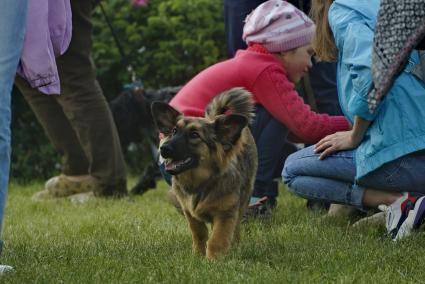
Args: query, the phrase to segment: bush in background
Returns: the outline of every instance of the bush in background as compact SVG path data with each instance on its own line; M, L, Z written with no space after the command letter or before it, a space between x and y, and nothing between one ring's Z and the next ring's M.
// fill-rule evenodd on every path
M109 0L102 3L124 50L132 66L147 88L182 85L201 70L225 57L224 26L222 0L150 0L147 7L135 8L126 0ZM44 179L60 173L60 158L49 142L34 115L20 94L15 90L13 95L12 146L12 166L11 173L12 177L21 181L27 181L35 179ZM99 7L94 12L93 22L94 26L94 48L93 57L97 67L99 81L107 98L111 99L119 94L124 83L130 83L130 76L126 69L127 62L123 62L116 45ZM139 172L146 162L148 153L144 144L131 148L126 158L130 172Z
M225 57L223 5L221 0L152 0L147 7L134 8L125 1L119 0L112 0L103 3L106 12L111 21L125 52L136 72L141 78L146 87L155 88L167 86L174 86L183 84L201 70ZM122 83L130 80L128 73L122 62L118 50L99 8L95 15L95 52L94 57L98 70L99 79L107 97L114 97L119 91Z
M38 121L21 94L14 88L12 95L12 146L11 169L11 177L22 182L28 182L35 179L45 179L60 172L60 158L58 154L51 145Z

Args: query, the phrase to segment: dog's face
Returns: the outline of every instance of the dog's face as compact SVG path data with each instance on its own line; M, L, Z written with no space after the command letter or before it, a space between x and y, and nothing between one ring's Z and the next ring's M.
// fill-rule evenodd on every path
M152 105L152 112L154 121L160 132L164 134L165 138L161 141L160 152L161 156L165 159L165 168L167 172L173 175L178 175L189 170L195 169L198 171L202 171L208 174L215 170L219 170L225 158L225 152L231 151L234 146L240 137L242 129L247 125L248 121L244 116L232 114L230 115L220 115L214 121L210 121L204 118L185 117L180 113L166 103L160 102L154 102Z

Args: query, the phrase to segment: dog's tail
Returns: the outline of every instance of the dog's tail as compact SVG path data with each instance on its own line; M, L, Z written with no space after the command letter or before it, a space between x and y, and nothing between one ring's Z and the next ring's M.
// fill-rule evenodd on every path
M252 94L248 91L243 88L237 87L239 88L233 88L220 94L213 99L211 103L207 107L206 114L206 118L213 120L220 115L229 113L242 115L247 118L249 123L251 123L254 117L254 104Z

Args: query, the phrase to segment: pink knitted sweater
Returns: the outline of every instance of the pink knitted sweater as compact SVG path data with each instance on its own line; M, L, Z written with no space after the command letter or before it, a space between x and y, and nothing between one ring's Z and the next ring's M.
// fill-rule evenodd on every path
M261 45L255 44L244 50L239 50L234 58L216 64L204 70L187 83L171 101L169 104L187 116L204 116L204 112L207 105L215 96L224 91L236 87L243 87L253 94L255 102L261 105L269 111L271 115L285 125L297 139L298 142L307 143L315 143L325 136L339 131L348 130L350 126L344 116L330 116L326 114L319 114L312 112L295 90L293 83L288 80L286 73L281 63Z

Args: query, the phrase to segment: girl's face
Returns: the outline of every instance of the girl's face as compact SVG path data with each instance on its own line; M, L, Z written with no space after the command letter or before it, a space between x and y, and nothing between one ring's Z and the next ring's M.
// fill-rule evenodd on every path
M287 73L289 80L293 82L293 83L297 83L309 70L312 66L312 62L311 59L314 54L314 50L311 44L310 44L291 50L282 52L277 56L283 65Z

